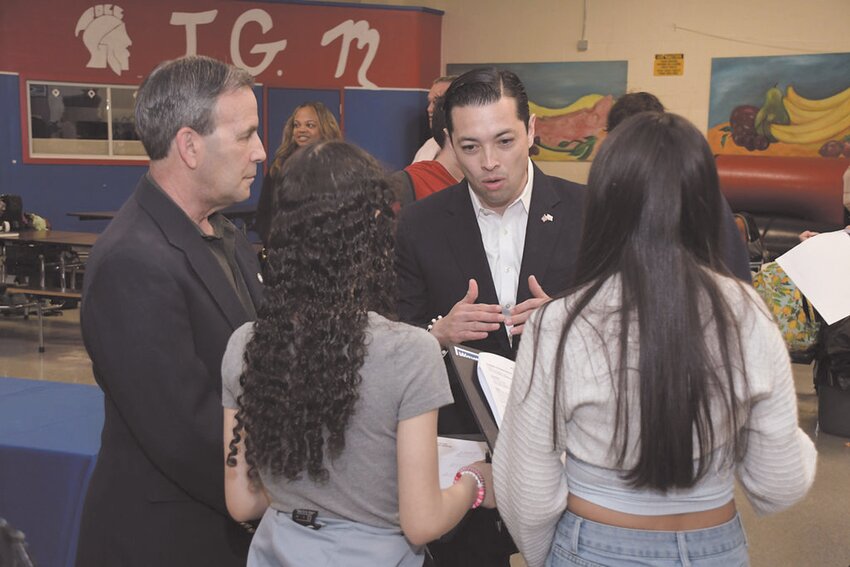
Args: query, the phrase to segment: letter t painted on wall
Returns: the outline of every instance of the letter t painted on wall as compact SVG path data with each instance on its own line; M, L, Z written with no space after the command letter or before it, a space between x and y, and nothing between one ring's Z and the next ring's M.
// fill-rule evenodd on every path
M183 25L186 29L186 56L192 56L197 54L197 26L200 25L208 24L214 21L217 15L217 10L211 10L209 11L193 13L183 12L172 12L170 24L178 26Z

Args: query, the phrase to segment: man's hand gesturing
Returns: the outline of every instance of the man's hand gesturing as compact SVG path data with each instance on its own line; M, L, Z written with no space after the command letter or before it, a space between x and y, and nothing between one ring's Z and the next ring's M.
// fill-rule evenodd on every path
M511 315L507 322L508 325L513 325L511 332L512 335L518 335L522 334L526 322L528 318L535 309L551 300L551 297L546 294L540 285L535 276L531 275L528 280L529 288L532 298L528 299L511 309Z
M466 295L452 307L449 313L435 323L432 328L431 332L444 348L451 343L460 343L468 341L479 340L486 338L489 332L496 330L505 319L499 305L485 304L476 304L478 293L478 287L475 279L470 279Z

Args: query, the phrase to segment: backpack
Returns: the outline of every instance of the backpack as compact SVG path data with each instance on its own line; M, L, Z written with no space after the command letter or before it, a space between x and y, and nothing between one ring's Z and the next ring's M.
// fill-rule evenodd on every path
M823 328L823 338L815 360L814 373L816 386L827 385L850 393L850 316Z
M763 265L753 280L754 287L767 305L778 325L792 359L796 362L810 362L813 357L818 341L821 323L816 319L814 310L785 272L776 262L770 262Z
M757 272L764 263L770 260L769 256L765 248L762 236L755 219L750 213L744 212L734 213L736 225L741 234L742 238L746 243L748 254L748 258L751 270Z
M818 423L820 430L826 433L850 438L850 316L830 325L825 327L822 332L823 337L816 358L813 372L818 398Z
M19 195L14 195L4 194L0 196L0 225L6 228L0 230L7 232L20 230L26 223L23 212L22 199ZM3 224L8 222L8 225Z

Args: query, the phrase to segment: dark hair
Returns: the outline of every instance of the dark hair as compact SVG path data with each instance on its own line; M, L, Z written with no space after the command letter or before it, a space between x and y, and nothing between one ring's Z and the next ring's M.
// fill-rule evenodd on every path
M625 120L606 140L591 167L575 287L567 318L559 336L555 365L555 402L557 408L559 383L570 378L562 372L566 341L572 327L610 277L620 278L620 301L611 308L610 316L616 317L619 331L619 361L609 361L616 399L615 435L611 446L619 450L618 465L623 467L629 447L638 446L636 463L623 477L634 486L664 490L691 486L709 469L716 438L730 438L736 460L745 453L744 411L736 400L733 373L744 372L744 390L747 382L742 356L740 330L713 272L729 275L718 253L721 200L714 158L702 134L684 118L672 114L644 112ZM640 402L640 429L638 445L630 441L629 413L638 409L629 407L629 353L639 344L637 390ZM544 308L535 328L539 332L549 305ZM696 472L693 467L695 454L701 455Z
M284 163L299 147L294 138L294 127L295 115L303 108L312 108L317 115L319 126L320 141L343 139L338 123L333 114L321 101L309 101L301 104L294 109L284 125L282 135L282 140L271 162L269 170L269 175L278 175Z
M452 111L455 107L482 106L498 102L503 97L510 97L516 101L517 109L517 117L528 127L530 115L527 95L524 87L517 75L510 71L497 69L493 67L483 67L471 70L459 76L451 83L444 96L444 109L447 129L450 135L453 131Z
M444 96L435 98L431 124L431 132L432 136L441 148L444 146L446 139L445 133L446 123L445 108L444 104L445 100Z
M342 135L335 117L325 105L317 100L303 103L296 107L288 118L283 127L281 143L271 160L267 176L264 180L258 200L254 225L254 229L263 243L267 244L270 230L271 218L274 213L272 182L273 178L279 176L287 159L300 149L294 138L294 126L295 116L299 110L309 107L315 111L319 122L319 141L334 140L342 139Z
M626 93L616 101L609 111L607 119L607 126L606 130L610 132L620 123L624 120L638 113L647 111L664 112L665 108L658 98L652 94L647 92Z
M172 141L180 128L189 127L203 136L211 133L215 127L213 112L218 99L221 95L254 85L253 77L246 71L209 57L201 56L189 56L161 63L146 77L137 91L135 107L135 127L150 160L164 159L168 154Z
M312 480L326 481L325 453L334 458L344 450L346 428L359 396L360 372L366 352L368 311L388 316L393 311L395 282L393 242L394 215L391 205L394 198L379 164L364 151L343 141L327 141L305 147L290 158L274 187L277 211L273 219L268 247L266 294L245 353L245 370L240 379L243 391L238 398L238 410L227 462L233 467L242 430L245 434L245 458L251 472L261 468L293 480L306 470Z

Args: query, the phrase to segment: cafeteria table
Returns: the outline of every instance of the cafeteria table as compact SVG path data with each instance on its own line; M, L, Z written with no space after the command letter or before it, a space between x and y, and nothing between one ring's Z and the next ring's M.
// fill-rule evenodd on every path
M80 221L101 220L112 220L117 213L118 212L113 210L111 211L80 211L68 212L67 215L78 218Z
M26 535L29 552L38 567L70 567L74 565L82 509L89 480L94 468L100 445L100 434L104 420L102 392L96 386L0 377L0 516Z
M250 204L237 203L226 208L220 211L224 216L242 228L243 233L253 230L256 214L256 205ZM68 212L67 215L78 218L81 221L112 220L118 212L114 210L102 210L100 211L78 211Z

